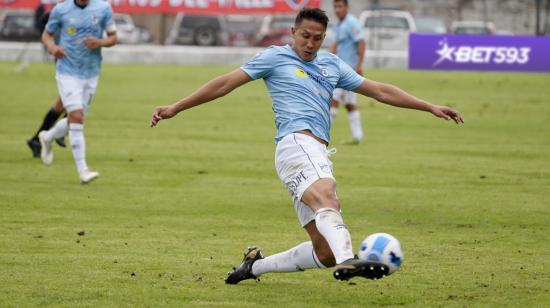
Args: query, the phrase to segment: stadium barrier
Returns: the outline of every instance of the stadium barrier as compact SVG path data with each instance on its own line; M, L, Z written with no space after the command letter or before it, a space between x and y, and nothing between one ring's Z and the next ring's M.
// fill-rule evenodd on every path
M134 63L157 64L184 64L201 65L205 64L218 65L230 65L239 66L265 48L259 47L212 47L180 46L172 45L168 46L150 45L116 45L114 48L103 48L103 58L105 63ZM10 42L0 42L0 61L40 62L47 58L41 44L37 42L28 43ZM376 68L407 69L407 51L382 51L366 50L365 69Z

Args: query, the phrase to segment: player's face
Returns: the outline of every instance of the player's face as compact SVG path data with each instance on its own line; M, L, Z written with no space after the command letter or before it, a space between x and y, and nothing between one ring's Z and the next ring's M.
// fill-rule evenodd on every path
M302 60L309 61L313 59L316 55L321 46L324 39L326 30L322 24L318 22L312 20L304 19L300 25L292 29L292 33L294 40L292 48L298 55Z
M340 1L335 1L337 2L334 2L333 6L335 13L338 18L338 19L343 20L346 15L347 15L348 11L348 7L344 2Z

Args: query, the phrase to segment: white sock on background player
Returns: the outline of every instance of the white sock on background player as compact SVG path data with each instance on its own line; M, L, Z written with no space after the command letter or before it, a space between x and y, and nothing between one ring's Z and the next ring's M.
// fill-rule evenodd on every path
M88 169L88 167L85 158L85 141L83 131L83 124L75 123L69 123L69 139L73 155L74 160L79 174Z
M360 141L362 140L364 136L361 123L361 119L359 110L355 110L353 111L348 113L348 120L350 128L352 135L355 140Z
M52 140L64 137L67 134L68 130L68 125L67 118L63 118L54 125L50 130L46 131L46 133L44 137L46 141L51 142Z

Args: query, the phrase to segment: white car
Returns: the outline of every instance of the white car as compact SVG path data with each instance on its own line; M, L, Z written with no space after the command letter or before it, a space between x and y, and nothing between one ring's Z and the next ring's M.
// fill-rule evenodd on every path
M362 12L359 16L360 23L364 26L366 38L366 43L367 49L374 50L408 50L408 37L409 33L418 31L415 22L411 14L407 11L393 10L368 10Z
M117 39L118 43L123 44L134 44L149 43L153 41L153 38L149 31L144 28L136 26L130 14L125 14L115 13L113 15L113 19L117 28Z

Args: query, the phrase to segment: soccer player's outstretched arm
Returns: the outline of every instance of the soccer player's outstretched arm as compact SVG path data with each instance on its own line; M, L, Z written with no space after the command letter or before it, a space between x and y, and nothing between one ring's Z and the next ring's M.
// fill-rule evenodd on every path
M155 127L160 120L171 118L182 111L213 100L226 95L235 89L252 80L245 72L240 69L236 69L236 70L211 80L205 84L189 96L184 98L177 102L171 105L156 107L152 115L151 123L151 127Z
M66 55L65 49L62 47L57 45L55 42L54 34L49 32L45 29L44 31L41 38L43 43L47 49L49 53L57 59L65 57Z
M452 119L457 123L465 123L460 113L449 107L443 106L435 105L411 95L397 87L389 84L377 82L372 80L365 79L361 85L354 90L354 92L373 98L380 102L388 104L397 107L415 109L429 112L438 117L448 120Z

